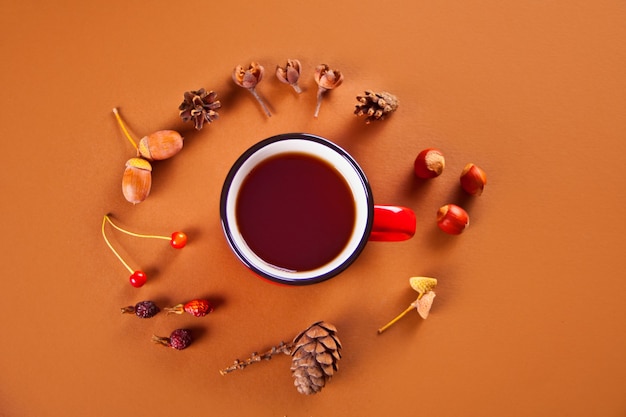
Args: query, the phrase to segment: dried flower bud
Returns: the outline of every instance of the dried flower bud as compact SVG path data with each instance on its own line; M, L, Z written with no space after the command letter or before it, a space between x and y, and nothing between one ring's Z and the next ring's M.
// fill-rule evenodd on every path
M276 71L276 76L278 80L284 83L291 85L298 94L302 92L302 90L298 83L301 71L301 65L299 60L293 59L288 59L285 67L277 66Z
M436 294L432 290L437 284L437 279L428 277L411 277L408 282L412 288L419 293L418 298L412 303L402 312L389 322L378 330L379 334L385 331L408 313L414 309L416 309L418 313L423 319L427 318Z
M370 90L366 90L364 95L355 97L359 103L356 106L354 113L358 116L366 115L365 123L369 124L372 120L383 120L388 115L394 112L399 107L399 101L397 97L387 92L376 93Z
M217 96L217 93L213 91L208 92L203 88L193 91L188 91L184 93L184 100L179 107L180 112L179 114L183 122L193 121L196 130L201 130L205 122L210 123L217 119L219 115L216 110L220 108L221 104L219 100L216 100Z
M247 69L240 65L236 66L232 75L233 81L238 85L249 90L262 107L268 117L272 116L265 104L256 91L256 87L263 77L264 73L264 67L255 62L251 62Z
M327 91L335 88L342 84L343 80L343 75L340 71L331 69L327 64L321 64L316 67L314 75L314 79L318 85L317 99L317 103L314 115L314 117L318 117L320 107L323 95Z

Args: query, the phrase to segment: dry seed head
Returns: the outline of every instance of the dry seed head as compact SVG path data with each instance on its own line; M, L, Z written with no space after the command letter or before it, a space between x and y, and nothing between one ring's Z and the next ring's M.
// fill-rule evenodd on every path
M410 277L409 281L411 288L418 292L420 298L426 293L430 291L437 286L437 279L429 277Z
M417 299L413 304L416 308L419 315L424 319L428 317L430 309L431 309L433 301L436 295L434 291L428 291L422 296Z
M276 76L278 80L284 83L291 85L297 93L303 92L298 83L301 71L301 65L299 60L293 59L288 59L285 67L277 66L276 71Z

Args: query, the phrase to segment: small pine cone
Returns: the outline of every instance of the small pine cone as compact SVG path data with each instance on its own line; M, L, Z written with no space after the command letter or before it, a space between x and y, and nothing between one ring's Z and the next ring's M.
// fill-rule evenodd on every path
M293 344L291 368L295 386L300 393L308 395L318 393L338 369L337 363L341 357L341 344L336 334L337 330L333 325L325 322L316 322L293 339Z
M179 115L184 122L193 121L196 130L201 130L205 122L210 123L219 117L216 110L220 108L221 104L219 100L216 100L217 96L217 93L213 91L208 92L203 88L196 91L188 91L184 93L184 100L179 107Z
M366 90L364 95L355 97L359 103L356 106L354 113L359 116L366 115L365 123L369 124L373 120L383 120L388 115L394 112L399 107L399 101L397 97L387 92L376 93L370 90Z

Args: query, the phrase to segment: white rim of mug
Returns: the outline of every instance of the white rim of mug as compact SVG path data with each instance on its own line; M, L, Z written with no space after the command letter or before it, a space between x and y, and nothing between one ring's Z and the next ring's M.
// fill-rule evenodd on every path
M296 285L312 284L326 280L339 274L355 261L365 246L372 228L374 207L370 185L362 169L349 153L334 143L319 136L302 133L290 133L277 135L258 142L243 153L232 166L225 180L221 195L220 214L223 231L231 248L239 259L249 268L261 277L283 284ZM267 263L250 249L237 228L235 219L236 193L243 181L253 168L266 158L284 153L299 152L321 157L343 175L352 190L357 209L354 229L347 245L332 261L315 269L306 271L292 271Z

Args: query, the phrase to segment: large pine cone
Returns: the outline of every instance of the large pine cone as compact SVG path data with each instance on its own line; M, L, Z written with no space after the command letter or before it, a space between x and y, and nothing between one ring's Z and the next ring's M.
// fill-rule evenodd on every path
M331 324L324 322L316 322L293 339L294 347L292 353L292 363L291 368L294 379L294 384L300 393L308 395L317 393L324 387L326 383L338 369L337 363L341 356L341 343L336 335L337 329Z

